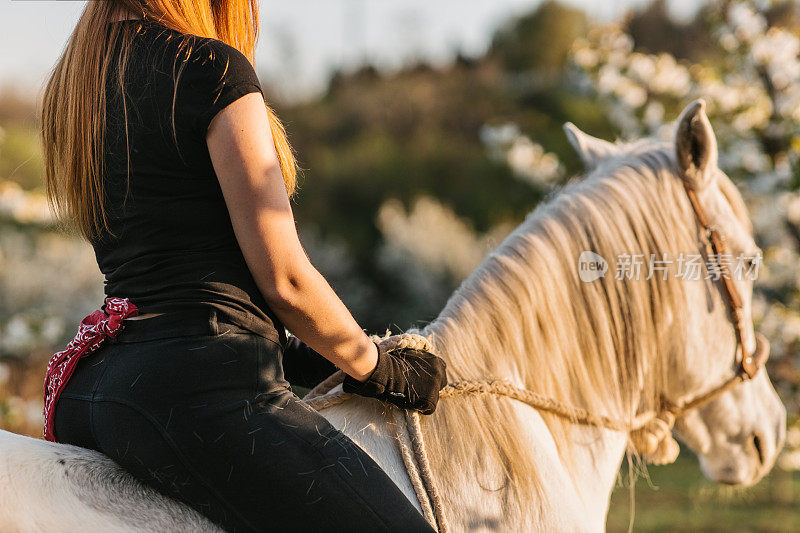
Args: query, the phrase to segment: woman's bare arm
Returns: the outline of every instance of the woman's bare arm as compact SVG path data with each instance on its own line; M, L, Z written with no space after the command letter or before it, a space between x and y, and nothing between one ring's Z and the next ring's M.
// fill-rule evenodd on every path
M275 151L262 94L252 93L237 100L219 113L211 123L206 138L210 154L230 215L235 234L249 268L260 290L273 311L293 334L354 378L364 380L376 366L378 356L376 348L320 273L312 266L299 241L292 212Z

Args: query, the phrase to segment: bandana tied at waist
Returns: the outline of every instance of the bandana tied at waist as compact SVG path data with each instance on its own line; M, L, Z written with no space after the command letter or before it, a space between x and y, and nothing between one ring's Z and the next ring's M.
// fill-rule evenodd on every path
M126 298L109 297L104 300L106 311L97 309L81 321L77 333L64 350L54 354L48 364L45 377L44 392L44 438L49 441L55 441L54 432L54 414L57 401L81 358L92 353L99 348L108 337L115 338L124 327L123 319L138 315L138 308Z

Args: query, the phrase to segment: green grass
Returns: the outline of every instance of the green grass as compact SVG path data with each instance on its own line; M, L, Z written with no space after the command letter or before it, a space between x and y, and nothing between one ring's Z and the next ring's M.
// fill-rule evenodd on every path
M700 471L696 458L686 450L682 450L681 455L674 465L648 468L650 483L643 477L637 480L635 494L635 513L634 532L693 532L698 531L735 533L740 532L769 532L800 531L800 472L791 473L776 468L770 475L754 487L743 489L721 486L706 480ZM607 524L608 532L627 531L630 515L629 490L626 473L622 472L622 482L614 491Z

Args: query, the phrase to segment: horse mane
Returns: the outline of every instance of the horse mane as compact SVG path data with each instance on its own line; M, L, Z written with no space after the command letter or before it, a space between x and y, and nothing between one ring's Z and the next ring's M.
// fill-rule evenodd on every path
M620 420L633 419L636 413L656 408L664 389L668 367L683 359L685 334L683 283L670 274L665 282L658 274L645 281L649 256L676 258L679 252L697 253L696 225L677 170L671 145L647 140L619 147L621 154L603 162L582 181L573 182L545 203L538 206L496 250L489 254L451 297L437 319L423 329L448 365L449 380L503 378L534 391ZM514 502L534 500L546 506L546 497L534 469L533 451L522 446L509 428L520 427L515 402L492 396L475 396L442 401L436 422L424 425L431 463L439 479L477 478L490 490L507 490L506 512L517 512ZM542 413L566 468L576 477L570 458L576 444L570 437L574 426L560 418ZM589 249L610 262L605 277L586 284L578 277L578 256ZM645 254L640 281L616 280L613 264L619 254ZM493 458L476 457L474 442L482 442L497 455ZM500 463L502 472L487 466Z

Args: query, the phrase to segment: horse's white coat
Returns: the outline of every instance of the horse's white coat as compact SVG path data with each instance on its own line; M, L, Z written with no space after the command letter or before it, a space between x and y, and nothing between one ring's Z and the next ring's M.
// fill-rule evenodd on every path
M521 403L510 400L525 424L515 429L515 438L534 451L537 467L541 470L543 483L553 494L549 507L552 511L547 525L532 522L508 524L505 517L502 491L493 490L485 484L485 480L466 477L459 479L437 480L441 490L448 494L448 516L456 530L485 531L603 531L610 493L614 485L627 440L623 434L586 427L578 429L575 436L582 444L577 460L584 475L577 486L562 462L555 444L546 425L537 411ZM357 398L349 402L331 407L323 411L324 416L336 426L344 431L374 458L404 492L408 498L420 508L396 445L393 441L394 433L385 421L384 407L376 401ZM497 465L493 465L486 478L494 478L503 484L503 473Z
M571 455L568 459L545 419L534 409L509 399L497 399L514 425L500 428L526 453L527 471L535 472L537 479L528 492L516 493L508 490L508 469L516 465L502 463L484 439L463 441L475 433L441 435L425 424L449 414L469 413L466 399L453 398L422 425L427 435L433 433L444 445L432 452L432 469L451 473L436 480L451 524L456 531L603 531L610 497L627 444L627 435L591 427L572 427L569 432ZM92 451L45 442L0 431L0 532L143 531L215 531L214 527L194 512L142 486L104 457ZM750 484L761 478L771 467L783 442L786 414L763 370L755 381L740 386L677 422L676 433L699 457L706 476L725 483ZM672 361L665 369L673 386L681 389L666 391L677 397L716 385L732 371L733 350L728 319L712 302L713 287L707 281L687 285L687 317L694 329L687 337L686 358L702 358L704 365ZM386 471L412 501L417 500L380 402L359 398L324 410L323 415L366 450ZM679 129L678 157L687 156L686 164L697 166L693 175L712 182L717 169L703 166L717 157L708 135L713 136L701 104L694 103L683 115L691 127ZM701 199L713 220L721 226L738 251L754 247L745 225L741 200L720 177L718 186L701 193ZM625 147L593 139L573 127L567 131L586 165L598 172L612 171L614 154ZM456 445L474 455L474 464L448 464L448 444ZM470 324L455 324L457 333L466 339L482 334ZM499 322L501 326L518 333L523 318ZM751 286L742 285L748 316ZM489 355L501 359L504 350L498 345ZM504 420L481 420L480 424L502 424ZM516 494L520 501L508 502L509 494ZM466 301L478 310L482 302ZM746 342L753 343L752 327ZM617 163L630 165L630 158ZM477 347L482 339L472 338ZM501 376L519 380L517 375ZM609 406L591 405L599 410Z
M99 532L107 533L138 532L219 532L220 530L191 509L144 487L102 454L77 447L49 442L0 431L0 532Z

